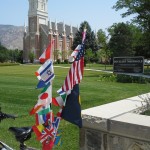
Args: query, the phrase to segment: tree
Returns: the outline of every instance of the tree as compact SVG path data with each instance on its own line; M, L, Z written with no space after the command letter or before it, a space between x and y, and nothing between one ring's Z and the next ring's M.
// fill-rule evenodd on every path
M86 52L85 59L87 60L87 64L88 62L89 64L94 56L94 53L92 52L92 48L91 50L90 48L86 50Z
M78 46L77 45L81 44L82 38L82 34L84 30L85 27L87 29L86 33L86 37L85 41L86 45L85 43L85 49L87 49L91 48L93 52L94 51L97 51L98 49L98 45L97 45L94 31L92 31L90 26L88 22L86 21L84 21L84 22L80 24L80 27L76 34L75 38L74 39L72 49L74 49Z
M126 12L122 14L122 17L125 17L133 14L137 14L138 15L134 17L134 21L140 25L144 30L150 30L150 0L118 0L114 6L112 7L117 11L121 9L126 8L127 10Z
M1 63L5 62L9 60L9 54L8 49L1 45L0 46L0 61Z
M107 45L107 37L105 32L101 29L99 29L97 33L97 40L100 47L106 47Z
M72 49L74 49L78 46L77 45L81 44L82 38L82 33L85 27L87 29L86 33L85 46L85 51L89 49L92 49L92 52L95 53L96 53L96 52L98 49L98 43L97 45L94 31L92 31L90 26L87 21L83 21L85 22L81 23L79 30L78 30L74 39ZM85 58L85 66L87 62L87 61ZM86 56L86 53L85 54Z
M144 52L143 35L142 30L137 26L135 26L135 25L131 23L129 26L132 33L132 48L135 53L134 55L137 56L145 56L146 54L146 52Z
M34 61L34 52L30 52L29 55L30 62L33 63Z
M143 43L144 48L143 50L145 54L145 57L150 57L150 0L118 0L114 6L112 7L117 11L121 9L126 8L127 10L126 12L122 14L122 17L125 17L133 14L136 16L133 18L133 22L138 24L141 28L143 32L143 36L141 40Z
M132 33L130 28L128 24L122 23L117 23L119 24L115 24L109 28L111 28L111 29L107 30L112 32L108 32L112 35L111 36L109 43L109 48L112 53L113 58L114 57L127 56L133 56L134 52L132 48Z
M109 61L110 54L110 50L108 49L108 45L107 40L108 42L108 37L107 37L105 32L101 29L99 29L97 33L97 37L99 37L97 39L100 50L99 51L97 54L100 55L101 59L104 59L105 65L107 61Z

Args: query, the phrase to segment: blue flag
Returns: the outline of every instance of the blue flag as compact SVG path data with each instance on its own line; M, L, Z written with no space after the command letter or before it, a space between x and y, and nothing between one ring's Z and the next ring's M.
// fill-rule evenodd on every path
M61 117L67 121L72 123L80 127L81 129L82 125L81 110L81 106L79 100L79 86L77 83L73 88L71 92L72 93L68 95L66 100L66 104L62 111L61 116Z

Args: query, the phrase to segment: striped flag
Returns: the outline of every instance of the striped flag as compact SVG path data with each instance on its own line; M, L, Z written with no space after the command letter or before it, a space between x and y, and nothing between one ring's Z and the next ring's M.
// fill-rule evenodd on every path
M39 112L38 110L38 113L35 114L36 124L37 125L46 123L48 120L49 119L50 119L52 115L51 116L52 112L50 108L50 105L48 105L43 107L42 108Z
M48 47L47 47L39 58L40 62L43 63L47 60L50 59L51 59L52 55L51 57L52 53L52 48L54 44L54 40L53 40L49 43Z
M50 59L46 61L35 73L38 79L44 81L45 84L47 84L47 83L52 81L54 78L55 77L53 68L53 64L51 60Z
M81 81L83 76L84 64L84 44L86 36L86 28L85 28L83 33L82 34L82 44L78 45L76 49L74 50L76 51L72 53L72 58L73 58L72 60L73 62L67 76L66 77L66 78L62 87L62 89L65 93L66 92L73 89L74 85L79 84Z
M75 61L72 64L67 76L66 77L66 78L62 87L62 90L66 92L69 90L73 90L72 89L75 84L81 83L80 82L82 79L84 67L84 44L82 44L78 47L80 48L77 56L76 57Z
M81 45L78 45L72 53L70 57L69 55L69 62L73 62L76 58L80 49Z
M52 104L56 105L54 106L59 106L60 107L64 106L64 102L65 102L60 95L59 97L53 98L52 99Z
M46 114L41 115L37 114L35 114L36 124L37 126L41 124L44 124L44 126L48 126L48 124L52 123L54 120L54 115L52 111L51 111Z
M42 131L43 131L45 127L41 124L40 125L36 125L32 126L32 128L35 133L37 137L37 139L42 135Z

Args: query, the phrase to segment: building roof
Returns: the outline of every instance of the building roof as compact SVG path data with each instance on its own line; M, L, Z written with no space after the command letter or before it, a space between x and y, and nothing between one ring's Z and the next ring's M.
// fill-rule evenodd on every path
M57 23L57 27L59 35L60 35L60 37L63 32L64 28L63 27L63 23L61 22L59 23ZM66 36L69 37L71 30L69 25L65 25ZM48 34L49 31L49 27L46 25L41 24L42 28L44 29L47 34ZM73 36L74 38L76 34L78 29L76 27L72 27ZM52 27L52 31L55 32L55 22L51 22Z

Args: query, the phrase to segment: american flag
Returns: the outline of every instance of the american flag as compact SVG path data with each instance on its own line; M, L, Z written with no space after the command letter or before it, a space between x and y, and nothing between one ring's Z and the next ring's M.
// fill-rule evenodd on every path
M67 76L66 77L66 78L62 87L62 90L66 92L69 90L73 90L72 89L75 84L81 83L80 82L82 79L84 67L84 44L82 44L77 47L79 47L79 51L76 57L74 62L72 64Z

